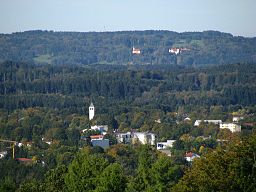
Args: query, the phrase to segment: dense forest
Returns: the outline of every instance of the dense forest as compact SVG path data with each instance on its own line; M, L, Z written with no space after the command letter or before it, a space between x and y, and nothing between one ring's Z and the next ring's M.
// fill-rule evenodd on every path
M251 63L256 62L256 38L246 38L216 31L194 32L188 32L180 33L168 31L133 31L111 32L64 32L42 31L38 30L8 34L0 34L0 59L4 60L23 61L33 61L38 63L59 64L107 64L130 65L174 64L183 65L196 65L215 64L238 63ZM177 55L169 53L169 48L178 48L186 50ZM132 47L140 49L141 55L132 55Z
M249 192L255 188L255 123L247 127L248 122L252 123L256 122L256 65L243 63L210 66L162 65L63 65L58 65L43 63L5 61L0 63L0 139L6 139L32 145L15 146L15 158L25 157L32 159L32 163L27 165L12 159L10 149L7 144L1 143L0 150L7 149L9 153L4 159L0 159L0 191L128 191L243 191L248 188ZM149 131L157 134L157 141L176 140L171 150L172 156L168 157L151 146L138 144L132 145L118 144L112 131ZM98 147L92 147L90 142L81 140L81 130L86 129L95 124L105 124L109 126L109 130L106 136L110 141L111 146L108 150ZM192 125L196 119L220 119L224 121L230 121L233 113L244 116L242 129L242 133L232 133L227 130L220 130L217 125L209 124L203 124L197 128ZM192 151L204 156L191 164L184 159L184 154L188 151ZM96 108L96 116L91 122L88 118L88 107L92 101ZM53 141L51 145L45 143L42 138L47 141ZM192 121L183 121L188 116Z

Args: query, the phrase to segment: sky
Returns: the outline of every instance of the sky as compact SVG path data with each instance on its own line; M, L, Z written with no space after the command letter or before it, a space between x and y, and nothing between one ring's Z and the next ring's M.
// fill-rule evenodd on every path
M181 32L187 32L213 30L230 33L236 36L256 37L256 0L0 0L0 33L5 33L20 32L30 30L78 31L80 32L95 31L100 31L149 30L167 30Z

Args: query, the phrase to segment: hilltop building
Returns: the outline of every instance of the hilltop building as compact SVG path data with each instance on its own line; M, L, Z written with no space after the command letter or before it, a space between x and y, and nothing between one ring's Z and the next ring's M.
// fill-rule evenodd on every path
M169 48L169 53L172 53L178 55L179 54L181 50L178 48L171 48L170 50Z
M137 48L133 47L132 52L132 54L136 54L137 55L141 54L141 50Z
M93 103L91 103L89 107L89 120L92 120L94 117L95 113L95 109Z
M184 51L190 51L190 49L188 48L174 48L176 47L172 48L169 49L169 53L176 54L177 55Z

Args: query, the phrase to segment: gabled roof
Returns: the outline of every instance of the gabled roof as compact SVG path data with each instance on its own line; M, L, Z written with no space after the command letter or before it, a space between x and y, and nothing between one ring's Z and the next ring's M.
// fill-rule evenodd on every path
M94 107L93 103L91 101L90 107Z

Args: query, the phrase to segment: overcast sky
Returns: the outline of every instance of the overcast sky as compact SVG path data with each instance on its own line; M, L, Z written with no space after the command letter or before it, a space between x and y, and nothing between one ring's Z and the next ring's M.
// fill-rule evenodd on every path
M189 31L193 31L216 30L231 33L235 35L254 37L256 36L256 0L163 0L0 0L0 33L7 33L38 29L60 31L79 31L83 32L90 31L110 31L133 30L168 30L180 32Z

